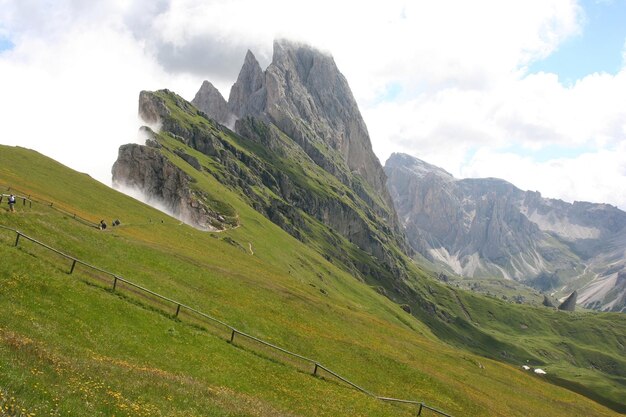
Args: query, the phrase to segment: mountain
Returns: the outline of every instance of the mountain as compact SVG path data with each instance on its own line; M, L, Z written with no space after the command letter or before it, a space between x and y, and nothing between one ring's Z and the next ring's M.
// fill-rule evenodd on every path
M520 305L470 293L443 283L413 261L393 208L386 201L385 193L375 194L376 183L366 173L377 173L376 165L364 167L362 172L349 168L347 156L341 147L334 148L333 131L294 138L285 132L289 126L323 130L324 123L340 123L347 108L334 113L315 105L324 88L307 86L303 79L313 79L313 64L308 78L286 70L289 85L276 89L267 83L269 69L261 73L251 52L246 57L244 80L229 98L229 108L234 101L257 112L239 116L232 130L210 117L210 109L201 110L172 91L141 92L138 112L147 124L160 127L144 145L123 145L112 172L115 184L135 187L162 203L181 219L176 207L191 207L208 216L212 229L194 225L200 231L188 232L170 244L173 249L181 245L194 254L192 263L214 262L238 279L228 283L249 296L222 295L205 284L190 283L189 290L196 295L253 312L272 322L253 320L264 336L285 342L292 340L291 330L302 336L299 352L316 352L318 332L328 320L328 326L343 325L342 315L322 316L326 308L353 309L342 297L355 297L363 308L372 312L372 324L390 313L393 319L408 325L426 345L435 340L438 348L452 346L456 353L448 359L456 364L468 354L515 365L530 363L549 367L555 378L550 380L615 409L622 407L620 384L626 364L623 360L622 314L588 314L579 319L576 312L562 312L540 306ZM283 114L290 114L289 105L298 102L300 94L310 94L311 121L296 116L292 123L280 124L269 111L259 110L259 103L279 102L269 96L271 91L285 91ZM311 62L332 62L325 54L297 44L288 44L288 56L314 57ZM407 336L390 331L391 337L403 347L391 354L404 357L423 356L423 348L403 343ZM167 194L151 184L166 183L169 178L182 178L179 192ZM229 257L223 260L224 247L216 247L212 239L230 246ZM472 406L462 405L450 409L477 414ZM376 346L389 344L381 329ZM162 278L155 268L155 283L182 278ZM483 415L514 415L520 412L508 410ZM303 292L316 294L310 303L302 298ZM360 329L348 336L361 341ZM329 102L351 102L347 98L337 97ZM290 301L288 307L279 307L284 296ZM255 286L268 290L256 297ZM176 252L175 259L186 259L187 254ZM372 302L370 297L385 298L384 303ZM440 372L454 375L454 367ZM369 359L381 364L378 358L372 353ZM588 337L593 332L603 335L599 338ZM287 91L301 91L292 98ZM468 359L477 368L480 361ZM597 348L607 344L607 351ZM151 235L140 235L150 241Z
M544 291L553 292L565 296L577 289L579 304L591 308L614 311L624 311L626 304L626 288L623 277L626 273L626 213L610 205L581 202L569 203L558 200L544 198L537 192L523 191L501 179L457 179L442 169L405 154L393 154L385 165L390 191L410 242L414 248L429 260L457 274L470 277L500 277L517 280Z
M373 152L367 128L345 77L341 74L332 57L309 46L285 40L274 41L274 50L272 62L264 73L252 52L248 51L236 82L231 89L228 104L231 111L240 119L251 116L273 124L298 144L315 163L350 187L381 216L390 218L394 215L392 202L385 185L386 179L382 166ZM198 101L192 103L208 115L215 114L215 105ZM216 118L221 124L228 125L228 120ZM391 221L391 225L395 227L395 222Z
M203 83L193 102L202 113L181 98L167 92L159 93L141 92L139 102L139 116L148 123L161 126L161 131L170 133L181 142L204 154L216 157L223 169L221 180L242 189L257 209L294 236L304 241L313 231L304 215L312 217L323 223L329 244L325 250L328 257L338 258L350 269L356 271L366 279L371 276L377 280L398 281L406 277L404 254L411 250L403 235L385 185L386 179L383 169L373 152L366 127L347 83L331 57L310 47L286 41L277 41L274 45L274 59L264 73L249 50L236 82L232 87L228 104L208 80ZM159 201L178 217L204 229L209 225L220 230L219 218L232 221L229 216L218 213L198 190L188 187L184 197L171 192L154 175L168 170L162 162L149 156L156 150L127 144L121 151L112 171L114 184L138 189L150 199ZM246 138L255 149L247 153L220 134L229 131L224 125L233 122L233 115L238 118L233 126L241 138ZM372 256L374 261L357 261L345 250L336 248L336 233L366 253L357 256ZM187 121L177 108L190 115L192 120ZM174 149L181 157L187 152ZM159 175L170 180L171 175Z

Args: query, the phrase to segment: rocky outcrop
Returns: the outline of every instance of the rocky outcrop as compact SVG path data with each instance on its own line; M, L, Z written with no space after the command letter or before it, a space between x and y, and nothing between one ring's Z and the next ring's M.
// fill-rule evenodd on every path
M169 136L211 158L212 169L205 169L189 150L174 148L169 144L161 143L164 149L172 152L200 172L212 175L219 181L232 189L238 189L253 207L296 238L307 242L313 232L319 240L321 232L330 243L326 256L338 260L356 275L398 280L406 278L407 268L402 253L411 252L398 226L388 220L396 217L360 197L358 187L350 188L314 162L300 145L267 119L245 115L236 121L237 135L210 119L205 114L176 95L166 90L156 92L141 92L140 97L140 113L144 119L156 119L161 127L159 135ZM312 232L311 219L317 220L326 227ZM124 166L127 158L121 153L117 164ZM120 176L141 177L140 173L121 173ZM152 188L139 184L144 189L160 198ZM340 236L353 244L338 244ZM356 256L357 248L365 253ZM368 254L366 263L362 260L364 254ZM135 160L130 164L142 164Z
M548 295L544 295L544 298L542 304L543 306L553 308L555 307L553 303L547 296Z
M559 310L566 311L575 311L576 304L577 298L577 292L575 291L569 295L558 307Z
M230 92L228 104L231 112L239 118L249 115L260 116L263 112L266 105L267 94L265 88L265 76L258 62L250 50L248 51L244 60L244 62L237 79Z
M144 195L149 202L188 224L202 230L220 230L228 227L223 216L209 207L204 200L208 197L201 192L193 189L189 186L193 179L173 164L156 149L151 147L134 144L128 144L120 147L117 159L112 168L113 182L114 188L129 188L138 191Z
M522 191L506 181L492 178L458 180L442 169L407 155L393 154L385 165L390 191L411 245L424 256L442 269L471 277L500 277L514 279L547 291L579 289L579 298L586 306L602 309L619 309L625 306L613 302L623 293L613 290L617 270L626 270L626 237L626 213L609 205L580 202L570 203L544 198L537 192ZM583 288L571 287L583 273L594 279Z
M340 154L350 172L358 173L387 203L392 204L385 186L385 176L381 165L372 150L368 131L345 77L340 73L332 57L307 46L285 41L276 41L274 45L274 54L272 63L266 71L266 79L267 101L265 111L276 125L291 137L303 144L322 142Z
M236 117L231 111L228 104L219 91L209 81L204 81L191 103L199 109L205 109L209 117L228 127L233 128Z
M274 42L273 61L264 73L253 54L248 51L237 80L231 90L228 103L231 112L239 118L251 116L274 125L298 143L314 162L350 187L381 216L386 217L396 231L400 232L392 201L385 185L386 179L382 166L373 152L367 129L345 77L340 73L332 57L309 46L284 40ZM213 110L209 107L199 106L200 110L212 115Z

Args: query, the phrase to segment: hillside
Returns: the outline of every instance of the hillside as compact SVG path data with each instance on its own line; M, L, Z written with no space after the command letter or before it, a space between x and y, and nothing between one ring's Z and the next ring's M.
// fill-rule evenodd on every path
M0 223L35 237L55 247L209 313L248 332L318 360L377 394L421 400L455 415L615 415L609 409L512 366L475 355L440 342L427 326L268 221L241 197L207 175L196 175L197 185L212 190L238 213L240 227L220 233L202 233L31 151L3 146L0 153L0 182L53 203L54 209L44 204L18 207L18 213L0 212ZM416 409L382 403L329 379L312 378L309 371L269 354L256 346L223 343L229 336L173 318L164 307L137 297L133 292L111 293L108 286L79 268L68 276L69 262L25 242L14 248L15 235L0 231L2 263L2 325L0 329L0 385L3 404L21 409L14 415L114 415L414 415ZM623 374L624 324L620 315L594 314L567 314L518 306L458 292L473 319L520 340L534 337L537 350L545 350L549 375L576 375L576 381L605 398L623 399ZM56 206L97 223L100 219L120 218L122 225L102 232L55 210ZM596 369L574 369L559 357L557 345L564 343L572 356L582 363L593 350ZM427 280L431 292L445 297L447 289ZM612 385L599 371L613 367ZM518 321L522 316L529 326L521 333Z
M626 307L626 242L623 235L626 230L626 213L611 205L582 202L567 203L559 200L544 198L537 192L523 191L508 182L494 178L476 179L457 179L440 168L404 154L392 154L385 167L392 196L412 246L435 265L459 275L475 278L492 278L497 277L520 282L563 299L577 290L579 306L607 311L624 311Z

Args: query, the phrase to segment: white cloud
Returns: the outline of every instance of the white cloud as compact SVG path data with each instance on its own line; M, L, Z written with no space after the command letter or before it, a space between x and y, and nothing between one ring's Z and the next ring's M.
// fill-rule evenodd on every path
M617 75L593 74L567 88L552 74L526 74L528 64L553 52L564 40L580 34L585 14L575 0L532 0L524 2L503 2L496 0L419 2L404 0L369 2L323 0L306 4L284 0L120 0L103 2L12 0L0 0L0 33L16 45L15 50L0 52L2 84L3 143L32 147L107 183L118 146L134 140L139 123L136 119L139 90L169 88L191 100L204 78L210 80L227 96L248 48L252 50L263 65L270 63L272 40L283 35L331 52L351 86L368 125L376 153L383 162L392 151L403 151L439 165L457 176L470 174L500 176L523 188L529 184L551 197L613 202L626 209L626 200L617 189L626 175L619 167L620 145L626 135L626 111L621 103L626 95L626 70ZM539 164L526 157L505 154L517 148L540 152L546 146L591 148L588 156ZM536 169L561 183L574 174L589 171L587 179L579 178L568 187L529 181ZM500 163L507 159L508 170Z
M555 159L544 162L537 162L531 159L514 154L486 149L479 150L462 170L462 177L489 177L506 178L520 188L525 190L540 191L544 196L553 197L558 197L567 201L582 201L603 202L622 207L626 206L626 144L622 144L615 149L586 153L574 158L566 159Z

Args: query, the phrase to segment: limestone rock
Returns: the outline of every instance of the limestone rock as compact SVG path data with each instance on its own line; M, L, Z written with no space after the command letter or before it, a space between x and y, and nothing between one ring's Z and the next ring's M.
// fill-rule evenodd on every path
M248 115L273 124L298 143L314 162L355 190L359 196L379 214L387 218L394 229L399 232L393 204L386 187L386 176L379 161L373 152L367 129L345 77L340 72L331 56L309 46L285 40L275 41L272 62L264 73L252 52L248 51L237 80L231 90L228 102L229 110L240 119ZM200 107L203 111L208 112L208 108Z
M155 148L133 144L128 144L120 147L118 157L112 168L113 184L114 188L128 187L139 191L145 195L149 201L163 207L171 214L177 218L201 230L216 230L220 228L219 214L212 211L202 200L206 197L197 191L193 191L189 186L191 178L167 159Z
M230 110L227 102L218 90L210 82L205 80L197 93L191 103L199 109L206 113L207 116L224 125L233 128L236 117Z
M457 179L442 169L407 155L393 154L385 165L390 191L411 245L438 268L475 278L500 277L517 280L544 291L554 292L577 279L580 275L572 275L572 271L596 275L592 281L585 280L584 287L579 288L578 301L589 308L619 310L625 307L626 289L616 285L619 271L626 273L626 213L609 205L580 202L568 203L558 200L544 198L537 192L523 191L505 181L493 178L475 179Z
M248 115L258 116L264 111L266 101L265 80L265 76L258 62L252 52L248 51L245 58L237 80L231 89L228 104L231 112L239 118Z
M577 296L577 291L575 291L570 294L570 296L558 306L558 309L564 311L574 311L576 306Z

